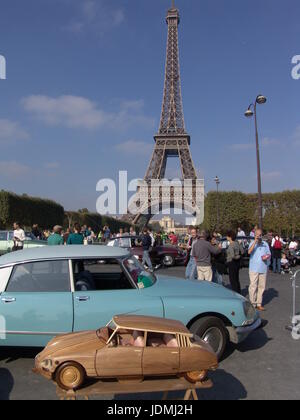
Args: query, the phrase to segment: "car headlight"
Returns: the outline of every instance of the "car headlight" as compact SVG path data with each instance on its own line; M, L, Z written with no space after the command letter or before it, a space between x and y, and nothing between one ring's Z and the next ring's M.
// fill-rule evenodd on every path
M250 325L254 322L256 314L256 310L252 304L251 305L250 301L245 301L243 304L244 312L247 319L247 321L245 321L244 325Z
M42 368L49 369L51 369L53 365L53 363L51 359L45 359L45 360L41 362L41 364Z

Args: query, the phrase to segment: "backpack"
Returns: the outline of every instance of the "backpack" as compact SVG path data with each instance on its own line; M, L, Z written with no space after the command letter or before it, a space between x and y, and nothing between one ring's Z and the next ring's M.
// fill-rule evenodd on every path
M241 258L243 254L242 248L242 244L241 246L238 242L235 242L234 249L234 260L239 261Z
M274 247L274 249L281 250L282 248L282 244L280 240L275 240Z

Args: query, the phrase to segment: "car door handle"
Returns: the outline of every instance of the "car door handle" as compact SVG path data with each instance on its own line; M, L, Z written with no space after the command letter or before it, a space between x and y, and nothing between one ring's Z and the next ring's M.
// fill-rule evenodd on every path
M75 298L78 300L76 301L82 302L90 300L90 297L88 296L79 296Z
M2 302L7 303L12 303L16 301L16 298L5 297L1 299Z

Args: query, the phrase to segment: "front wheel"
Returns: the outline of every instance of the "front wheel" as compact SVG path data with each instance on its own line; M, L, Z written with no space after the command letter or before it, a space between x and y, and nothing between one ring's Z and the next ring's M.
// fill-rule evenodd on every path
M167 255L163 257L163 261L162 261L164 266L169 267L170 267L174 266L175 262L175 261L174 257L170 255Z
M74 362L67 362L60 366L57 370L55 376L55 380L58 386L63 389L68 391L69 390L75 390L81 387L85 380L86 376L85 371L82 366Z
M191 383L203 382L207 378L208 372L207 370L202 370L204 371L194 371L185 373L185 375L184 376L187 381Z
M191 332L199 337L211 346L212 350L217 354L218 360L221 360L228 342L228 333L225 325L222 320L216 317L205 317L197 320L190 328Z

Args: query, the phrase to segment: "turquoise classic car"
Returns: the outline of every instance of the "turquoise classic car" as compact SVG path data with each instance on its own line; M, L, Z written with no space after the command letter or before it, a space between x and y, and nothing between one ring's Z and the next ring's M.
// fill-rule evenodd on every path
M71 246L52 246L20 251L0 257L0 346L20 346L43 347L56 335L87 330L94 330L105 324L117 314L134 314L155 316L182 321L194 333L208 342L220 358L228 342L239 343L260 326L261 321L257 312L245 298L221 286L206 282L183 280L165 276L157 276L146 271L138 261L125 249L111 247Z
M14 247L13 236L14 236L13 231L0 231L0 255L2 255L12 251L13 245ZM38 247L45 246L47 245L47 241L44 241L36 239L33 234L29 233L30 232L25 232L26 239L24 242L24 249L30 248L34 248Z

